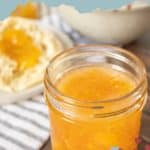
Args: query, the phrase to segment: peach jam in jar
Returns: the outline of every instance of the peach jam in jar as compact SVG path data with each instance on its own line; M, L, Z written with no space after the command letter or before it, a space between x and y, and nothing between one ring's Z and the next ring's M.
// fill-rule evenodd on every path
M102 45L87 45L85 46L80 46L64 52L55 57L50 63L45 74L45 97L48 105L51 128L51 133L52 150L110 150L114 147L118 147L122 150L137 150L137 145L136 140L139 135L141 120L142 109L146 101L147 89L147 84L145 68L140 60L132 54L120 48Z

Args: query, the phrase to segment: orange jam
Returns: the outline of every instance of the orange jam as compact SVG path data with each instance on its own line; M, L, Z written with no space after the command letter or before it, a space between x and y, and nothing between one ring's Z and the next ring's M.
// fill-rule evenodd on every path
M6 28L2 33L0 39L0 52L5 55L9 57L11 59L17 62L19 70L23 70L29 68L30 68L37 64L37 62L41 54L41 49L35 45L31 37L22 30L20 29Z
M135 82L130 78L124 74L117 71L110 69L112 68L96 67L87 67L89 68L84 68L77 70L79 69L70 72L61 78L57 85L58 90L65 95L69 97L71 97L75 99L84 101L89 100L95 101L98 100L104 100L116 98L120 97L131 91L135 86Z
M17 6L15 10L13 11L11 15L14 16L18 16L26 18L34 19L38 19L39 17L39 12L38 7L35 3L29 2L27 2L27 3L23 5L23 3L21 6L21 4Z
M116 147L120 148L122 150L136 150L137 148L136 138L138 137L140 126L141 110L134 110L127 113L112 116L108 117L104 117L95 119L80 120L76 119L71 119L66 117L62 114L52 108L51 104L49 102L50 112L52 146L52 150L111 150L111 148ZM65 74L56 82L56 86L59 91L64 95L77 100L78 101L88 102L105 101L109 99L117 98L123 96L128 93L132 91L136 86L136 82L128 75L119 71L115 70L110 67L92 66L94 67L85 67L73 70ZM75 113L79 113L79 116L82 116L82 111L76 111L76 107L71 110ZM114 108L113 103L107 104L105 105L110 105L109 109Z

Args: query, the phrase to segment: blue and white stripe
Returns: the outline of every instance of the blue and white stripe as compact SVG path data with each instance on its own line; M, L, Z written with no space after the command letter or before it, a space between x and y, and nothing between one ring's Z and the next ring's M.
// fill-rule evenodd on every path
M42 94L39 96L35 97L30 100L25 101L17 104L12 104L0 107L0 150L36 150L40 149L45 141L48 140L49 136L49 127L48 112L47 107L44 103Z

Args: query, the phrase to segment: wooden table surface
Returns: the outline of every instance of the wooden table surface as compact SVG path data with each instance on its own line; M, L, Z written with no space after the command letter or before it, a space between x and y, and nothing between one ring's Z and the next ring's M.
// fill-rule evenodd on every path
M148 33L146 34L138 40L137 41L125 46L124 47L124 48L129 50L130 51L134 53L142 59L145 64L147 68L148 69L146 70L150 72L150 33ZM143 115L142 122L142 133L146 134L150 136L150 99L147 104L146 110L147 108L148 112L147 110L147 115ZM40 150L50 150L50 140L48 140L44 145L42 149ZM139 150L144 150L143 145L148 144L143 141L143 143L139 148ZM148 140L150 143L150 139L145 139ZM150 73L148 76L150 77ZM150 94L150 89L149 92ZM148 109L149 107L149 111ZM149 117L148 115L149 113Z

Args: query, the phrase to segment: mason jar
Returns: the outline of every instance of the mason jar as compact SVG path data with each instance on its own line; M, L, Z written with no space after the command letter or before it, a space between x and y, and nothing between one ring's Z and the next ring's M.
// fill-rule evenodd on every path
M125 150L137 150L137 140L139 136L141 121L141 117L143 108L146 102L147 96L147 84L146 73L145 68L142 62L134 55L126 50L117 47L104 45L86 45L84 46L79 46L63 52L58 55L51 60L49 65L46 70L44 82L45 86L45 98L49 109L50 131L51 140L52 146L52 150L110 150L114 148ZM63 75L70 72L72 70L77 69L81 67L87 67L94 65L109 65L113 69L129 75L130 77L136 84L135 88L130 92L123 96L114 99L110 99L103 101L81 101L68 97L64 95L57 89L56 84ZM75 91L77 87L72 87Z

